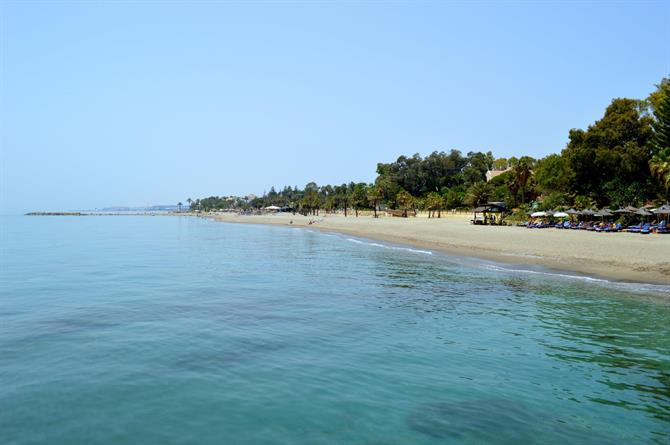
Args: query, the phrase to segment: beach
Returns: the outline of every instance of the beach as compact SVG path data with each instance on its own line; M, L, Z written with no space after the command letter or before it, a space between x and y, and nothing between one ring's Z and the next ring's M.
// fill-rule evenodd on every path
M318 216L306 216L281 213L262 215L241 215L231 214L206 215L220 222L254 224L271 224L309 228L340 233L393 243L406 244L449 254L479 258L492 261L530 266L541 266L559 271L620 281L662 284L670 284L670 235L644 235L628 233L598 233L579 230L535 229L507 226L474 226L469 223L471 215L444 215L440 218L403 218L362 216L358 217L338 214L322 214Z

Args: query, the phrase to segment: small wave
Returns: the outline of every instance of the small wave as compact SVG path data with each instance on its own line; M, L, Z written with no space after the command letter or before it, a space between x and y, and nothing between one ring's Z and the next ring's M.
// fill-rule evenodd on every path
M415 249L407 247L402 247L383 244L372 242L367 242L352 238L346 238L346 240L354 243L364 245L392 250L397 250L420 254L431 255L434 253L427 250Z
M558 278L575 280L610 286L623 290L635 292L657 292L666 295L670 292L670 286L661 284L621 282L601 278L550 271L550 270L543 271L539 270L514 268L494 265L492 264L486 264L485 269L498 272L517 273L550 276Z
M501 266L491 265L487 265L484 267L488 270L505 272L518 273L522 273L542 275L547 275L559 277L563 278L567 278L586 281L607 283L611 281L605 279L586 276L569 274L562 273L556 272L545 271L541 271L529 269L517 269Z

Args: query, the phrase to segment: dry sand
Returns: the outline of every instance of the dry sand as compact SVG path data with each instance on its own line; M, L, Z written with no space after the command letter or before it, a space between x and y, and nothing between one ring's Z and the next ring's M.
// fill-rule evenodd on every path
M360 216L322 215L315 217L287 214L275 214L252 216L224 214L210 217L223 222L258 224L272 224L296 227L305 227L348 234L371 239L410 245L462 256L468 256L508 263L544 266L553 269L623 281L663 284L670 284L670 235L647 235L623 233L599 233L583 231L548 229L528 229L519 227L475 226L469 224L469 215L448 215L441 218L404 218Z

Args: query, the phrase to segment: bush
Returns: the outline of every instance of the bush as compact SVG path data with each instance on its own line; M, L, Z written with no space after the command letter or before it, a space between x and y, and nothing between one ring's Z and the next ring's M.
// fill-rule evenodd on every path
M552 210L558 207L568 206L570 201L569 197L566 193L558 192L552 192L547 195L541 200L539 208L542 210Z

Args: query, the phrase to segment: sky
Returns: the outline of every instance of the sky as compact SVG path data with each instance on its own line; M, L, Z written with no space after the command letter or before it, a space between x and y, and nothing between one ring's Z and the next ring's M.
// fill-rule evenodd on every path
M0 2L0 208L5 212L89 209L120 205L174 204L213 195L261 194L272 186L374 181L377 162L393 162L399 155L426 154L436 150L491 151L497 157L530 155L538 158L564 149L570 128L585 128L600 117L614 97L645 98L670 69L670 0L650 2L399 2L393 1L293 2L164 2L6 1Z

